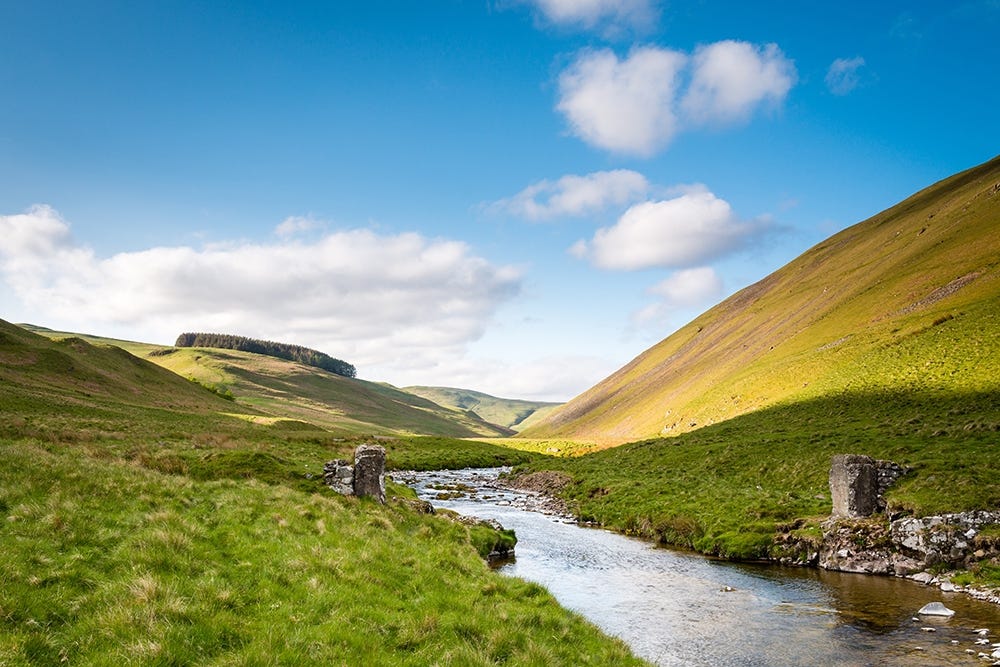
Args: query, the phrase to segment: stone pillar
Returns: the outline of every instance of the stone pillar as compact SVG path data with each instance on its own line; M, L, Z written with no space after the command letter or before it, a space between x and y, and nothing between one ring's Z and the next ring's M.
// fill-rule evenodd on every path
M829 482L833 504L833 518L858 518L870 516L876 511L878 504L878 475L874 459L863 455L835 455L832 460Z
M381 504L385 503L384 473L385 467L385 449L381 445L360 445L355 451L354 477L353 484L354 494L359 497L371 497Z

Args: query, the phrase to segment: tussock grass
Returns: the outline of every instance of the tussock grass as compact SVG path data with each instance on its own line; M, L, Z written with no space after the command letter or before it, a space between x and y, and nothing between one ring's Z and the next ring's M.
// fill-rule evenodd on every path
M470 526L419 511L409 489L389 483L389 505L340 496L321 485L322 463L330 458L349 458L358 441L300 422L252 418L253 412L149 363L85 341L51 342L0 321L0 617L0 663L5 666L75 664L114 665L180 664L219 665L641 664L624 646L558 605L542 588L491 572L483 558L493 545L512 538L484 526ZM400 467L490 465L528 461L538 456L483 443L434 438L384 439L392 462Z
M0 664L17 665L72 663L93 664L537 664L540 659L559 664L638 664L623 647L562 608L540 587L492 573L474 548L467 526L411 511L405 504L382 505L250 480L199 481L188 476L166 475L124 462L94 460L73 447L50 448L46 442L0 441L0 480L3 529L0 533Z

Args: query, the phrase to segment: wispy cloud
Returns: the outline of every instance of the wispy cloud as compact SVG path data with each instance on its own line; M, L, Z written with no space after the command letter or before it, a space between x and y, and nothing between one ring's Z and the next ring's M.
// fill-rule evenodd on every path
M679 269L698 266L743 247L751 238L765 230L761 224L741 221L726 201L717 197L703 185L685 187L682 193L672 199L644 202L630 207L613 226L599 229L590 241L580 240L570 248L571 255L588 260L597 268L629 271L656 267Z
M465 346L480 337L499 306L520 292L521 274L516 268L493 265L459 241L429 240L416 233L380 235L364 228L330 233L308 242L283 239L273 243L238 242L201 247L158 247L101 258L73 237L69 224L50 206L36 206L21 214L0 216L0 282L33 312L80 326L112 325L154 330L169 339L184 330L213 330L304 344L356 363L363 377L368 366L428 368L464 354Z
M623 206L643 198L650 191L650 184L644 176L636 171L620 170L594 172L586 175L566 175L554 181L542 180L525 188L514 196L490 204L487 208L497 211L505 211L530 220L544 220L565 216L582 217L602 211L611 206Z
M828 69L825 79L826 86L833 94L842 96L850 93L860 84L859 70L866 64L864 58L857 56L852 58L839 58L834 60Z
M730 40L699 47L692 56L673 50L656 47L634 48L624 60L608 49L582 51L559 76L559 98L556 107L567 119L572 133L591 145L615 152L648 157L665 149L680 131L704 125L727 125L745 121L762 105L776 107L782 103L798 77L793 64L774 43L762 46Z
M673 312L680 308L697 307L704 306L718 299L723 294L723 284L721 278L712 267L698 267L678 271L647 289L647 294L657 297L656 301L646 306L633 315L633 322L639 325L644 325L668 319Z
M280 237L287 238L319 229L323 226L322 223L311 216L289 216L282 221L275 229L275 234Z
M624 34L647 31L654 27L659 19L658 1L652 0L521 0L516 4L525 4L533 7L538 17L545 23L565 28L597 32L607 37L614 37Z

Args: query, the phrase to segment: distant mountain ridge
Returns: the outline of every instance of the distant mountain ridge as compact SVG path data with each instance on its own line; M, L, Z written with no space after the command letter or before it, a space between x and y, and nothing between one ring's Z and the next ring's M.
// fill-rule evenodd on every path
M297 362L250 352L229 349L173 347L56 331L24 323L21 328L57 341L78 340L90 347L121 349L172 372L170 376L191 380L234 398L237 403L270 417L303 421L344 436L364 434L397 435L415 434L454 437L481 437L510 436L514 431L503 426L490 423L474 414L443 407L427 399L387 385L343 376Z
M518 431L533 423L561 404L554 402L547 402L500 398L472 390L448 387L409 386L402 390L423 397L440 405L460 411L473 413L485 421Z
M521 433L525 436L594 439L611 444L688 431L777 404L869 391L948 390L957 391L995 389L1000 383L1000 203L1000 157L932 185L886 211L833 235L774 273L733 295L639 356L612 375Z

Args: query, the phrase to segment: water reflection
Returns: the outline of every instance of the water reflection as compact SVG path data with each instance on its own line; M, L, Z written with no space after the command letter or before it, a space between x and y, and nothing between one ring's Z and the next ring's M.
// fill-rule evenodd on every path
M1000 642L1000 608L957 594L942 594L938 589L898 579L716 561L693 554L661 548L607 531L581 528L561 518L522 509L531 496L492 488L495 471L484 477L481 472L412 473L406 478L424 499L459 512L497 520L518 533L517 560L502 567L501 572L543 584L566 607L580 613L607 632L626 640L635 653L659 665L777 666L812 665L978 665L977 653L993 648L974 643L982 638L973 631L984 627L998 632L989 639ZM479 488L481 493L440 501L432 486L457 481ZM941 601L958 613L950 619L913 616L917 610L930 601Z

